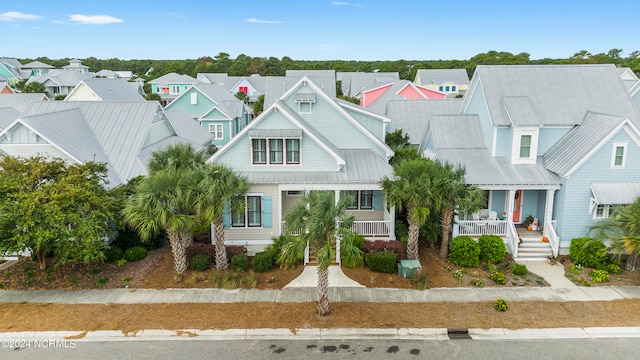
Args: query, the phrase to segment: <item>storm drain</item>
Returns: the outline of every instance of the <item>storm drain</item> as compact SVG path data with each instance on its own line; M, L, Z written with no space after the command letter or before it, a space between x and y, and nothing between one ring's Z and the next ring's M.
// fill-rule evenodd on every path
M471 339L471 338L468 332L468 329L447 329L447 333L448 337L452 340L459 339Z

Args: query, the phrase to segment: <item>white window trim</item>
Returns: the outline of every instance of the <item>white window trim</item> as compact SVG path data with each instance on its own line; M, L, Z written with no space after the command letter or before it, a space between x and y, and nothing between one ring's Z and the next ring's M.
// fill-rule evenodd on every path
M614 205L606 204L596 204L593 210L593 219L596 220L600 220L607 219L610 217L612 210L613 212ZM598 207L602 207L603 211L602 216L598 216Z
M170 88L170 93L173 94L180 94L180 86L178 85L172 85Z
M512 151L511 164L535 164L537 159L538 142L539 132L539 128L534 128L529 127L525 128L513 128L512 147ZM528 158L520 158L521 141L522 137L527 135L531 136L530 154Z
M262 198L264 197L264 193L247 193L243 196L245 203L245 208L243 209L244 215L244 226L233 226L233 213L231 213L231 219L230 228L235 229L260 229L264 228L263 225L262 211L263 213L262 204ZM261 205L260 213L261 211L260 218L260 226L248 226L248 197L260 197L260 207Z
M348 208L345 210L352 212L358 211L359 212L366 212L377 211L375 210L374 201L375 194L372 192L376 190L372 190L366 189L368 190L346 190L346 194L349 194L349 191L357 191L358 194L355 200L357 208ZM362 195L360 194L364 191L372 191L371 200L371 208L362 208L361 205L361 199Z
M224 138L224 131L223 124L209 124L209 130L210 134L212 134L214 138L214 140L223 140ZM218 132L221 135L219 136L218 137ZM213 130L212 132L212 128L213 126ZM219 127L219 131L218 130Z
M298 101L298 113L301 114L311 114L313 110L313 101ZM309 111L303 111L302 104L308 104L309 109L307 110Z
M197 104L197 96L198 94L194 92L190 94L190 103L193 105Z
M611 164L611 168L618 169L626 168L625 167L626 163L627 151L627 143L614 143L613 146L612 151ZM622 147L623 149L622 164L620 165L615 165L616 153L616 151L618 147Z
M275 167L282 166L291 167L300 166L302 163L302 138L300 137L291 138L283 137L255 137L251 139L251 166L264 166ZM254 150L253 145L253 140L258 140L263 138L265 141L266 160L265 163L255 163L253 160L253 155ZM270 140L282 140L282 163L271 163L270 150L271 152ZM287 146L286 144L289 139L298 139L298 163L291 163L287 162Z

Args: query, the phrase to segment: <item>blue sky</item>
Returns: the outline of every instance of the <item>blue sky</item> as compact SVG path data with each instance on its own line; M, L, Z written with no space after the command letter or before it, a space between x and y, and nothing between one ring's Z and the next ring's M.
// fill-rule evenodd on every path
M191 59L226 52L233 58L240 54L256 57L290 57L297 60L411 60L468 59L476 54L494 50L514 53L529 52L532 59L551 58L566 58L581 50L586 50L594 54L617 48L623 49L623 56L640 49L637 33L637 5L629 0L610 1L576 0L513 0L509 1L491 0L409 0L356 0L352 1L310 0L230 0L226 1L192 0L82 0L47 1L43 0L3 0L0 4L1 56L23 58L46 56L53 59L94 56L101 59Z

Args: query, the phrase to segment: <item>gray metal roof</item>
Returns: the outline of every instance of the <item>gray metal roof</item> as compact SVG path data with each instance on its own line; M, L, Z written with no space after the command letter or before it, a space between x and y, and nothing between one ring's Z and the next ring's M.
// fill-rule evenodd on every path
M244 172L243 175L246 175L249 183L256 184L347 184L351 183L360 184L373 184L378 183L384 176L393 177L393 169L386 161L369 149L352 149L350 150L343 150L346 162L340 171L320 172L301 172L294 169L284 169L278 172Z
M465 69L419 69L416 73L415 83L421 85L437 85L442 83L448 81L452 82L456 84L469 84L469 78L467 73Z
M299 138L302 134L302 129L252 129L248 131L249 137L263 137L270 138L274 137L281 138Z
M398 72L337 72L336 75L337 80L341 81L341 89L344 95L351 96L355 96L360 93L361 90L375 86L375 85L400 80Z
M437 153L442 149L486 149L482 134L482 127L478 115L433 115L430 119L430 124L431 132Z
M21 113L17 110L14 108L10 107L6 107L4 108L0 108L0 130L4 129L20 117Z
M591 189L597 203L600 204L630 204L636 201L640 195L640 182L593 182L591 185Z
M540 117L532 100L527 96L507 96L503 98L503 104L508 117L510 120L512 125L519 126L541 126L545 124Z
M175 73L170 73L165 75L149 81L149 83L154 84L166 85L179 84L195 84L199 82L192 77L187 75L183 75Z
M176 109L174 110L166 111L167 117L178 136L200 145L208 145L213 139L213 135L182 110Z
M23 77L20 71L22 65L17 59L13 58L0 58L0 64L3 64L7 70L13 74L17 79L22 79Z
M60 86L75 87L79 82L83 80L92 78L94 74L88 73L82 73L78 72L59 69L52 69L48 74L38 77L34 76L29 78L27 84L34 82L44 83L49 79Z
M241 116L243 112L242 109L243 101L237 98L232 94L224 86L217 84L195 84L194 86L206 96L219 105L220 110L232 118Z
M265 81L264 104L265 108L273 104L295 85L300 81L301 77L308 73L300 71L304 75L297 76L290 76L280 77L276 76L264 77ZM309 77L309 79L331 98L336 98L336 88L335 77L326 76L332 72L322 71L312 71L311 73L317 75L314 77ZM293 74L299 74L296 70ZM325 76L318 76L318 72L320 74Z
M52 69L55 67L54 66L38 61L33 61L29 63L21 66L23 70L24 69L43 68Z
M424 100L392 100L387 103L387 116L391 119L390 126L390 130L393 131L400 129L410 137L410 143L419 145L429 119L433 115L437 115L458 114L463 99L426 99Z
M551 148L544 154L544 158L547 169L565 177L573 168L606 137L612 134L615 128L619 126L626 118L609 115L589 112L581 125L574 128L566 134Z
M99 78L84 79L82 82L88 87L99 97L104 101L146 101L141 95L141 94L132 87L129 82L123 79L115 78L111 79Z
M227 78L228 78L228 74L226 73L198 73L196 78L200 81L198 82L204 83L215 84L224 85Z
M640 124L640 116L632 103L614 65L607 64L603 65L513 65L491 66L479 65L476 69L467 94L464 99L462 108L465 112L472 98L471 91L483 91L488 110L494 126L507 126L511 125L503 104L503 99L508 96L528 96L535 108L543 124L553 126L569 126L581 124L586 112L590 110L630 118L635 124Z
M43 102L44 99L48 100L45 94L39 93L16 93L14 94L0 94L0 108L8 107L12 107L20 112L23 112L27 108L30 103L35 102Z

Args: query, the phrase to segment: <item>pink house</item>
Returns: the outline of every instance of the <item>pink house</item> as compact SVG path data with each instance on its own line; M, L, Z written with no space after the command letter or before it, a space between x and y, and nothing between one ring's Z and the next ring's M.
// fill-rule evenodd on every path
M373 111L379 112L384 110L388 101L406 99L411 100L438 99L442 99L446 97L445 93L422 86L418 85L406 80L396 81L360 91L360 105Z

